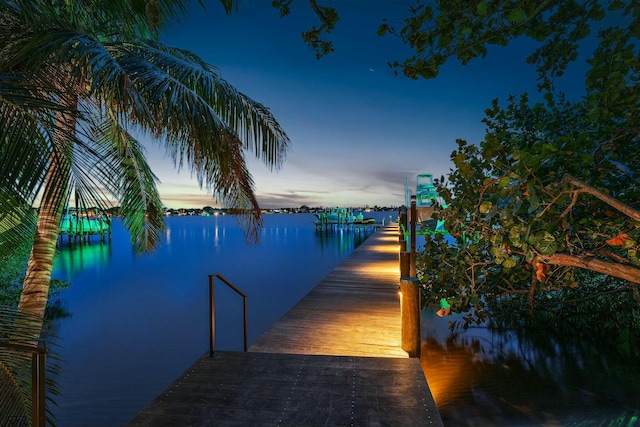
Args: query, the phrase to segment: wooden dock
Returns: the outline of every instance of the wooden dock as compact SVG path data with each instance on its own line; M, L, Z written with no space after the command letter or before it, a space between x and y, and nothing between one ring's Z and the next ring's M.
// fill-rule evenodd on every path
M294 307L251 346L249 351L347 356L394 357L407 358L407 354L401 347L401 325L398 289L399 285L398 236L397 226L386 226L369 237L335 269L331 272Z
M397 225L387 225L372 235L292 309L250 347L248 353L234 352L219 352L216 357L202 357L165 391L131 421L130 426L421 426L443 426L418 359L408 357L401 347L400 311L398 294L399 274Z

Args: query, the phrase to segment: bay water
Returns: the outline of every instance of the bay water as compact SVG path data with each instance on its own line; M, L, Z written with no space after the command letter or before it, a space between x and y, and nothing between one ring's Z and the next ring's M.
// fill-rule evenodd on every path
M207 217L168 217L164 241L154 253L140 256L133 253L128 235L115 218L111 243L61 244L54 265L54 278L68 280L73 285L61 295L60 304L65 314L55 320L64 372L57 380L63 396L54 398L58 405L52 408L59 426L107 427L124 426L208 350L208 274L220 273L248 295L248 343L252 344L362 242L369 233L340 232L316 233L313 214L267 214L259 244L246 244L243 232L233 217L224 215ZM622 363L580 343L542 333L528 338L509 331L493 331L481 326L450 332L447 323L460 317L439 318L431 307L422 311L422 366L446 426L581 426L640 426L640 372L637 364ZM243 350L242 299L223 285L216 284L216 350ZM370 216L388 221L393 212L370 212Z
M54 320L63 372L57 379L63 396L55 398L54 413L59 427L123 426L175 380L209 349L208 275L220 273L248 296L248 340L249 346L357 247L372 232L317 232L314 228L314 214L267 214L258 244L246 243L243 231L234 217L228 215L167 217L164 240L157 250L147 255L136 255L119 220L114 217L112 236L110 243L69 244L63 238L54 262L53 278L70 281L71 285L60 297L60 304L65 315ZM242 298L218 283L215 287L216 315L216 349L238 351L243 350L243 327ZM370 212L367 216L388 221L391 212Z

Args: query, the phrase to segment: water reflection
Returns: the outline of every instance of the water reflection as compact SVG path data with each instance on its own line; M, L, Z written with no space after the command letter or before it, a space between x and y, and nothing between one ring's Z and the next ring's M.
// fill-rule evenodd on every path
M312 215L266 215L260 244L247 245L242 231L232 216L168 218L166 239L154 254L137 258L121 225L115 220L111 246L98 244L61 247L54 266L57 278L69 279L73 286L61 296L72 316L58 320L65 370L61 385L64 398L57 399L60 406L54 409L60 426L117 426L125 424L207 350L207 275L219 271L249 295L249 343L253 342L365 239L367 235L350 232L315 233ZM475 328L454 335L448 331L447 320L437 317L432 310L423 312L422 365L446 426L630 426L639 425L640 377L638 367L618 364L584 344L540 334L523 338L510 331L501 332ZM242 349L241 299L222 288L216 290L218 335L217 348L224 350Z
M107 243L75 244L71 243L66 245L59 246L55 260L56 268L67 273L67 278L78 272L85 269L97 269L106 265L111 255L111 245Z
M339 230L316 231L315 234L319 247L324 251L332 252L337 250L340 253L345 254L349 254L363 242L373 231L370 229L358 229L354 230L348 229L343 229Z
M424 310L422 319L423 329L421 362L441 415L446 426L493 426L546 425L561 426L580 425L633 426L640 425L640 373L637 366L617 363L584 343L551 336L542 331L528 336L521 336L512 331L499 331L477 328L452 333L448 332L447 321L435 316L435 310Z
M72 316L58 320L57 330L60 337L61 356L64 361L64 374L59 380L63 397L55 398L59 406L52 408L59 424L66 427L123 426L208 349L208 329L207 276L219 271L248 295L249 345L292 307L364 240L365 236L340 233L319 236L315 233L312 214L265 215L265 225L258 244L248 244L235 218L226 215L215 217L169 217L164 241L153 253L139 257L134 254L127 234L119 220L114 219L111 246L96 244L61 247L54 263L53 277L68 280L72 286L61 295L64 305ZM220 350L242 350L242 300L223 286L216 289L216 348Z

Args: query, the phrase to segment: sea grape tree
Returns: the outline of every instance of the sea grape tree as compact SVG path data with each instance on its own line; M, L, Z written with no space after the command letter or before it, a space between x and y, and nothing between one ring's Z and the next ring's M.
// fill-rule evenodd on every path
M621 293L640 304L640 261L638 254L640 235L640 212L636 209L640 189L635 141L611 135L603 123L588 120L590 106L585 102L576 104L547 97L546 103L530 105L527 95L511 98L505 110L496 101L486 113L487 134L478 146L460 140L452 156L455 168L448 177L439 179L438 188L449 206L440 213L455 242L439 237L427 240L424 251L419 259L419 271L432 303L447 297L454 312L469 312L466 322L480 322L488 316L487 308L497 309L503 303L532 313L534 309L547 308L558 310L564 297L573 292L586 299ZM606 284L597 288L582 286L582 282L593 277L583 271L606 275Z
M503 109L497 100L486 111L486 136L477 146L461 140L451 156L455 169L438 184L450 208L443 213L448 228L457 244L429 241L421 260L423 277L434 301L445 296L451 298L453 311L470 312L465 321L480 321L487 316L487 308L521 308L530 313L547 307L557 315L570 303L572 311L578 302L598 301L601 306L620 298L624 306L640 304L640 273L638 251L640 216L637 203L639 194L638 151L640 117L638 83L640 76L640 58L638 44L640 33L640 8L632 2L568 1L532 3L522 1L493 3L482 1L472 9L470 2L436 2L435 7L419 5L400 31L383 25L382 30L398 34L413 48L416 56L395 65L410 77L434 77L445 60L455 57L464 64L478 56L485 56L489 44L505 45L517 37L529 37L539 43L527 60L539 71L538 86L545 100L531 105L526 94L510 99ZM577 57L576 48L594 31L598 31L585 76L585 96L577 101L567 101L553 84ZM433 258L447 259L452 268L438 270Z
M497 99L485 113L486 134L482 143L460 141L451 156L455 167L449 176L440 178L438 187L449 207L440 213L456 243L438 236L427 240L418 268L432 302L447 298L454 312L467 312L466 323L483 321L489 313L525 310L528 314L547 308L558 316L562 310L581 311L577 307L611 306L637 309L640 302L639 217L638 208L639 185L640 77L640 4L627 0L490 1L438 0L431 2L416 0L401 23L382 21L377 34L397 37L413 52L409 58L389 58L389 64L398 73L413 79L436 78L445 62L456 59L463 65L491 54L490 46L505 46L517 39L528 39L532 50L526 61L536 67L542 102L530 103L527 94L511 97L503 107ZM304 37L318 54L328 53L334 48L327 39L338 20L334 9L317 0L309 0L321 23ZM557 89L559 80L578 57L578 48L588 52L584 97L570 102ZM273 2L285 16L293 0Z

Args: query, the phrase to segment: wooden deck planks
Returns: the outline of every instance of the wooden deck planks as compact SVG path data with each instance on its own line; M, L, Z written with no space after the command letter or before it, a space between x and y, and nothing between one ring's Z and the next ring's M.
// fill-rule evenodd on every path
M409 359L401 347L401 331L398 292L399 276L396 226L386 226L370 237L250 347L248 353L220 352L214 357L202 357L164 392L131 421L130 426L361 426L392 427L443 426L418 359Z
M363 358L359 357L220 352L216 358L201 358L179 380L133 420L130 426L377 426L442 426L439 416L432 406L432 399L421 372L415 370L409 359L387 358Z
M397 227L386 226L368 238L341 264L331 272L293 308L248 349L252 352L335 355L340 356L408 357L401 347L401 330L398 292L399 270L397 243Z

